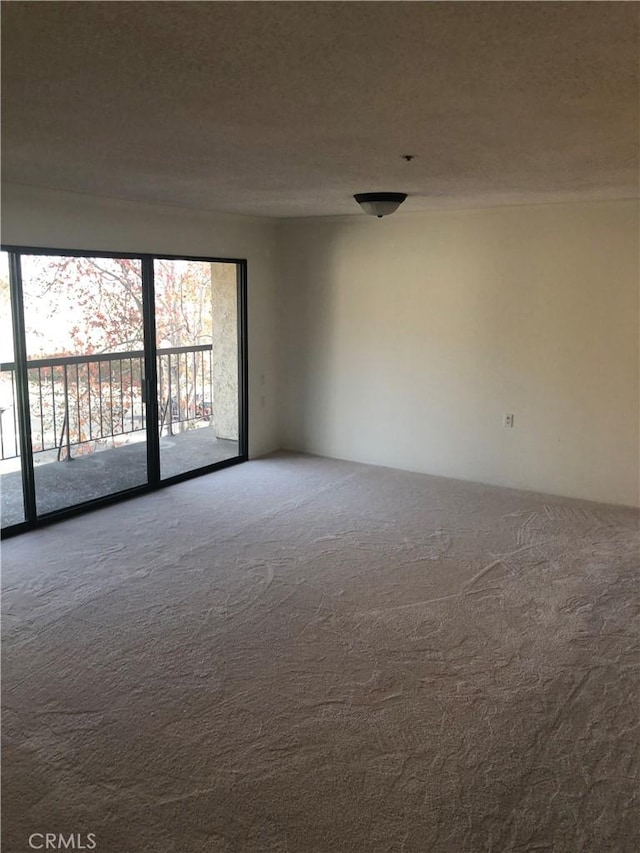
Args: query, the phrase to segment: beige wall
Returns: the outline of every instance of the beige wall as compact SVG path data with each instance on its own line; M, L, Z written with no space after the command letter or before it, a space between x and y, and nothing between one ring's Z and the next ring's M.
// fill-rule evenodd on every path
M398 215L380 220L362 215L275 223L269 221L7 185L3 187L3 241L8 244L248 258L249 273L250 454L255 456L280 446L438 474L623 504L638 504L639 420L638 204L631 201ZM501 427L504 412L516 415L513 430Z
M282 353L282 445L322 454L466 479L623 504L638 504L639 401L638 205L625 201L425 214L398 214L385 220L359 216L285 222L278 230L282 273L283 346ZM515 414L514 429L501 426L504 412Z
M212 263L211 268L211 283L213 330L212 359L213 427L217 438L239 440L238 378L237 329L237 267L233 264Z
M249 407L250 411L249 448L251 457L277 449L280 443L276 399L277 333L276 278L273 222L249 217L224 215L173 207L133 203L85 195L5 184L2 188L2 239L5 244L66 248L211 256L225 258L246 258L248 262Z

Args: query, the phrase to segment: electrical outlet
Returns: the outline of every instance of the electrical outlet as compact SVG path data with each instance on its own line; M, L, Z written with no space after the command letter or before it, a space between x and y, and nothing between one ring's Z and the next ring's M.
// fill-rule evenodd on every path
M506 428L512 428L514 425L514 413L505 413L503 420L503 426Z

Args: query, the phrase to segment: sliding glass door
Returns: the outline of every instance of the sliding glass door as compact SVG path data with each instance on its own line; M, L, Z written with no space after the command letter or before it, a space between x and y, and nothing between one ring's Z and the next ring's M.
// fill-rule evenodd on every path
M245 262L144 256L124 256L11 248L0 256L0 306L2 310L0 392L2 531L63 515L80 507L158 487L163 484L246 459L246 365Z
M237 266L230 263L167 259L155 259L154 264L160 454L160 475L164 479L239 456L240 450L239 411Z
M9 256L4 250L0 255L0 505L0 510L3 526L15 525L25 521L25 514L21 458L21 446L19 426L19 412L13 328L14 315L12 295L10 285Z
M31 437L37 513L48 513L147 484L146 419L143 396L144 360L141 263L138 259L33 255L23 254L21 260Z

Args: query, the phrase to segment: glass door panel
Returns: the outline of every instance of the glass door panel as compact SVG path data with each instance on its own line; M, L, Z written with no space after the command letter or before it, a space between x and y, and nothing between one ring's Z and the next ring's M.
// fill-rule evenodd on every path
M0 252L0 515L3 528L25 521L20 449L18 409L12 315L12 305L9 281L9 260L7 252Z
M32 255L22 255L22 270L28 386L37 514L54 511L147 484L146 422L143 395L144 365L141 262L137 259Z
M156 333L161 478L164 479L240 456L239 432L237 264L233 263L156 259L154 265Z

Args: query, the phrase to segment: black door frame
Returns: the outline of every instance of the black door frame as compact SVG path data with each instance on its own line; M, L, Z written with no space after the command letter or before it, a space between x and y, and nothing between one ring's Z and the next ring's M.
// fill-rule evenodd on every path
M67 249L10 245L1 245L0 251L8 253L9 261L15 372L25 521L2 528L0 535L2 539L105 506L247 461L248 457L248 353L247 330L247 259L196 256ZM21 255L43 255L73 257L119 258L139 260L141 264L145 365L145 394L147 437L147 483L139 486L47 513L37 514L31 434L21 262ZM236 456L164 479L160 478L160 453L159 449L155 317L154 263L155 259L235 264L236 268L238 361L239 452Z

